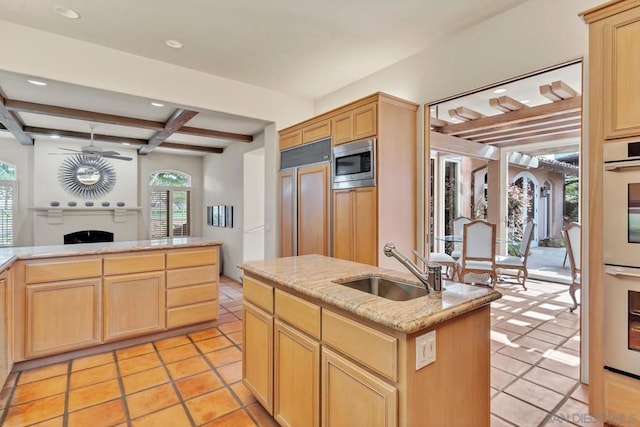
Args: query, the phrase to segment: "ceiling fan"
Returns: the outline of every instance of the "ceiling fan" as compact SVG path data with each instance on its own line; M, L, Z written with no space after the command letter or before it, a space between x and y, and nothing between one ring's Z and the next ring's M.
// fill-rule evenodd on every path
M95 125L90 125L91 133L91 140L90 144L86 146L82 146L80 150L71 149L62 147L58 147L59 149L76 153L84 154L91 157L100 158L105 158L128 161L132 161L132 157L121 156L117 151L104 150L101 148L94 145L94 133ZM66 153L58 153L61 154L68 154Z

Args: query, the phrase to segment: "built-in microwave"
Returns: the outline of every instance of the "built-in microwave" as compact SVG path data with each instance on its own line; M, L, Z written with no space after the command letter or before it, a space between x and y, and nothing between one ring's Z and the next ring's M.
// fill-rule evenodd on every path
M342 144L334 147L332 151L332 167L333 189L340 189L371 186L376 186L376 161L375 157L376 151L376 144L375 139L371 138Z

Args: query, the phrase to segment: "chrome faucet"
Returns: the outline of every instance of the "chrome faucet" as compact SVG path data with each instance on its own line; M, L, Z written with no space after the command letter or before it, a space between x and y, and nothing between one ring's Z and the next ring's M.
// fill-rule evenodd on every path
M401 263L415 276L416 276L425 287L427 294L433 292L435 297L440 297L442 289L441 270L441 265L437 263L427 262L421 256L420 258L425 264L427 268L426 272L421 271L417 266L405 256L398 251L393 243L387 243L384 247L384 254L388 257L394 257Z

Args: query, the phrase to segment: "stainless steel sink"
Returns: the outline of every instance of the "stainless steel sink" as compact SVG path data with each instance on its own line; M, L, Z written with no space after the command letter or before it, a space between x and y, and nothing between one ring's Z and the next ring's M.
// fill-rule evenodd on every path
M395 301L406 301L426 295L426 290L422 287L374 276L370 276L354 280L346 281L336 281L336 283L361 291Z

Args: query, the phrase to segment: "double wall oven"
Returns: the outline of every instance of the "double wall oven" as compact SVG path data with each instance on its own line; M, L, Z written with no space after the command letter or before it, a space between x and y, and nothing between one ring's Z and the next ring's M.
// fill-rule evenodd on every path
M603 203L604 207L604 247L605 275L604 279L605 307L605 367L613 371L640 378L640 142L615 142L605 144L604 153Z

